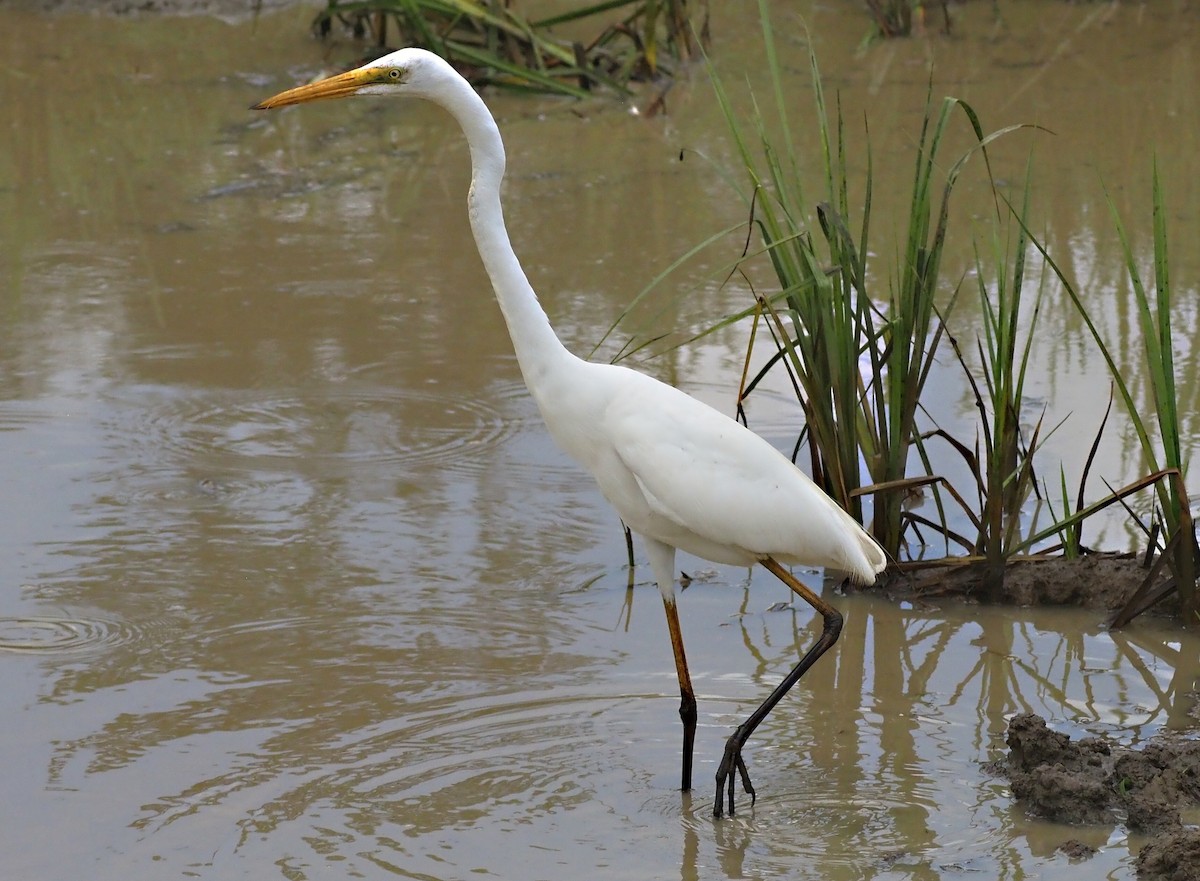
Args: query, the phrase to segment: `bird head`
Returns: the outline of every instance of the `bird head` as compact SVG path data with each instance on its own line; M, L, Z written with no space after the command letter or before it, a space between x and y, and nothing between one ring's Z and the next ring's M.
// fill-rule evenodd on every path
M263 110L328 98L339 98L358 95L404 95L426 98L432 97L447 78L457 78L457 74L447 62L435 54L416 48L405 48L389 54L353 70L285 91L254 105L251 109Z

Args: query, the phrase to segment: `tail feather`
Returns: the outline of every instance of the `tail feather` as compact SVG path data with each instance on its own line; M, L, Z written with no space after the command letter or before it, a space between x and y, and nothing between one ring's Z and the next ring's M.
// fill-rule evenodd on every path
M850 531L853 541L845 549L847 553L846 572L855 583L867 585L874 583L876 576L886 568L889 562L888 556L876 540L852 517L839 507L838 510L844 515L847 526L853 527Z

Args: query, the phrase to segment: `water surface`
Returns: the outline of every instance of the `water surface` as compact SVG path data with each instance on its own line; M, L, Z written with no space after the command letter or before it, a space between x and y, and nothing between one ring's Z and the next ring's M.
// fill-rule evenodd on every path
M5 7L0 16L12 40L0 72L0 470L1 783L11 806L0 841L13 877L803 878L1130 878L1132 853L1121 829L1066 831L1026 818L980 763L999 756L1007 716L1033 709L1070 733L1099 732L1133 742L1192 722L1195 638L1151 621L1108 635L1095 613L901 605L879 596L837 598L848 620L842 641L762 726L747 754L761 800L729 821L713 823L710 783L725 738L816 635L813 617L768 576L680 560L693 579L680 604L701 711L695 793L679 794L677 692L660 602L643 564L629 578L619 524L585 475L552 446L527 395L466 229L466 146L436 108L345 101L265 116L244 107L323 68L302 9L255 20L45 15ZM1099 315L1110 333L1130 334L1121 266L1099 179L1130 218L1147 217L1151 153L1167 173L1176 241L1197 239L1196 14L1036 3L962 9L954 34L855 50L866 24L859 12L820 5L805 13L825 70L851 121L868 115L875 158L880 217L900 211L927 86L971 100L989 128L1030 121L1056 133L1021 132L994 155L998 174L1019 180L1035 149L1039 222L1089 289L1114 304ZM609 105L489 95L510 149L506 197L513 239L556 327L572 350L586 353L644 284L699 240L741 218L742 209L713 169L733 155L702 75L672 90L668 116L647 121ZM1094 414L1106 392L1103 367L1067 308L1049 305L1034 385L1056 413ZM746 287L720 284L739 242L692 261L669 285L688 294L636 314L601 355L642 329L683 334L747 300ZM731 402L746 334L742 327L640 365L721 407ZM717 4L715 51L736 83L760 58L755 28ZM796 412L775 393L753 409L754 424L782 446L795 434ZM809 95L798 27L781 27L801 118ZM1137 473L1130 437L1118 430L1105 450L1105 473L1116 481ZM986 187L974 178L956 206L986 229ZM1101 848L1088 863L1072 863L1054 847L1072 835ZM945 374L946 413L970 413L960 377ZM1197 255L1178 246L1177 278L1195 286ZM1181 361L1181 385L1194 397L1194 362ZM969 239L949 259L969 272Z

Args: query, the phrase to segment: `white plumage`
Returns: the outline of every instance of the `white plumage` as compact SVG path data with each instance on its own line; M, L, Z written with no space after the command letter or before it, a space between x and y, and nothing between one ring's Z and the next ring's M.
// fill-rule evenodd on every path
M556 441L591 471L607 499L634 532L715 562L750 567L768 555L786 563L828 567L848 573L858 581L871 581L886 562L881 550L859 525L774 447L733 419L682 392L635 371L609 365L578 362L579 375L570 385L579 391L559 408L542 405L542 413Z
M733 419L668 385L623 367L586 362L569 353L556 337L513 251L504 224L499 193L506 160L498 128L481 98L444 60L421 49L403 49L350 72L287 91L254 106L266 109L318 99L354 95L411 95L429 100L447 109L464 130L473 158L468 210L476 244L508 326L524 379L557 443L593 474L602 492L631 530L641 536L664 602L680 684L684 732L682 788L690 788L696 707L679 627L674 588L674 561L676 548L718 563L748 566L761 562L822 614L826 625L820 639L768 698L729 739L717 776L716 816L722 814L722 790L727 784L729 811L733 812L735 771L754 797L741 753L745 740L789 688L836 639L842 622L836 611L788 573L779 563L826 567L868 583L888 564L883 551L868 534L783 455Z

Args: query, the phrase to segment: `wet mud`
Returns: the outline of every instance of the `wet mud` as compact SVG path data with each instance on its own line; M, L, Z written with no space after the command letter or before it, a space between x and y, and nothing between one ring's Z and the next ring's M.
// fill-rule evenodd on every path
M1006 738L1010 753L990 769L1009 780L1013 797L1031 814L1063 824L1112 826L1123 824L1132 837L1146 840L1137 857L1137 877L1146 881L1177 881L1200 878L1200 829L1185 824L1184 811L1200 807L1200 742L1172 733L1159 734L1139 749L1123 747L1094 736L1073 740L1068 735L1051 730L1039 715L1024 712L1010 720ZM1074 859L1086 859L1092 852L1088 846L1068 838L1058 849Z
M1021 606L1072 606L1110 613L1121 609L1143 584L1150 572L1143 556L1129 553L1093 553L1075 558L1033 558L1012 563L1006 569L999 603ZM985 599L982 567L936 561L923 568L910 567L893 575L882 589L892 598L935 600L942 598ZM1148 610L1151 614L1173 616L1178 615L1178 603L1172 594ZM1159 575L1156 581L1161 581L1166 575Z

